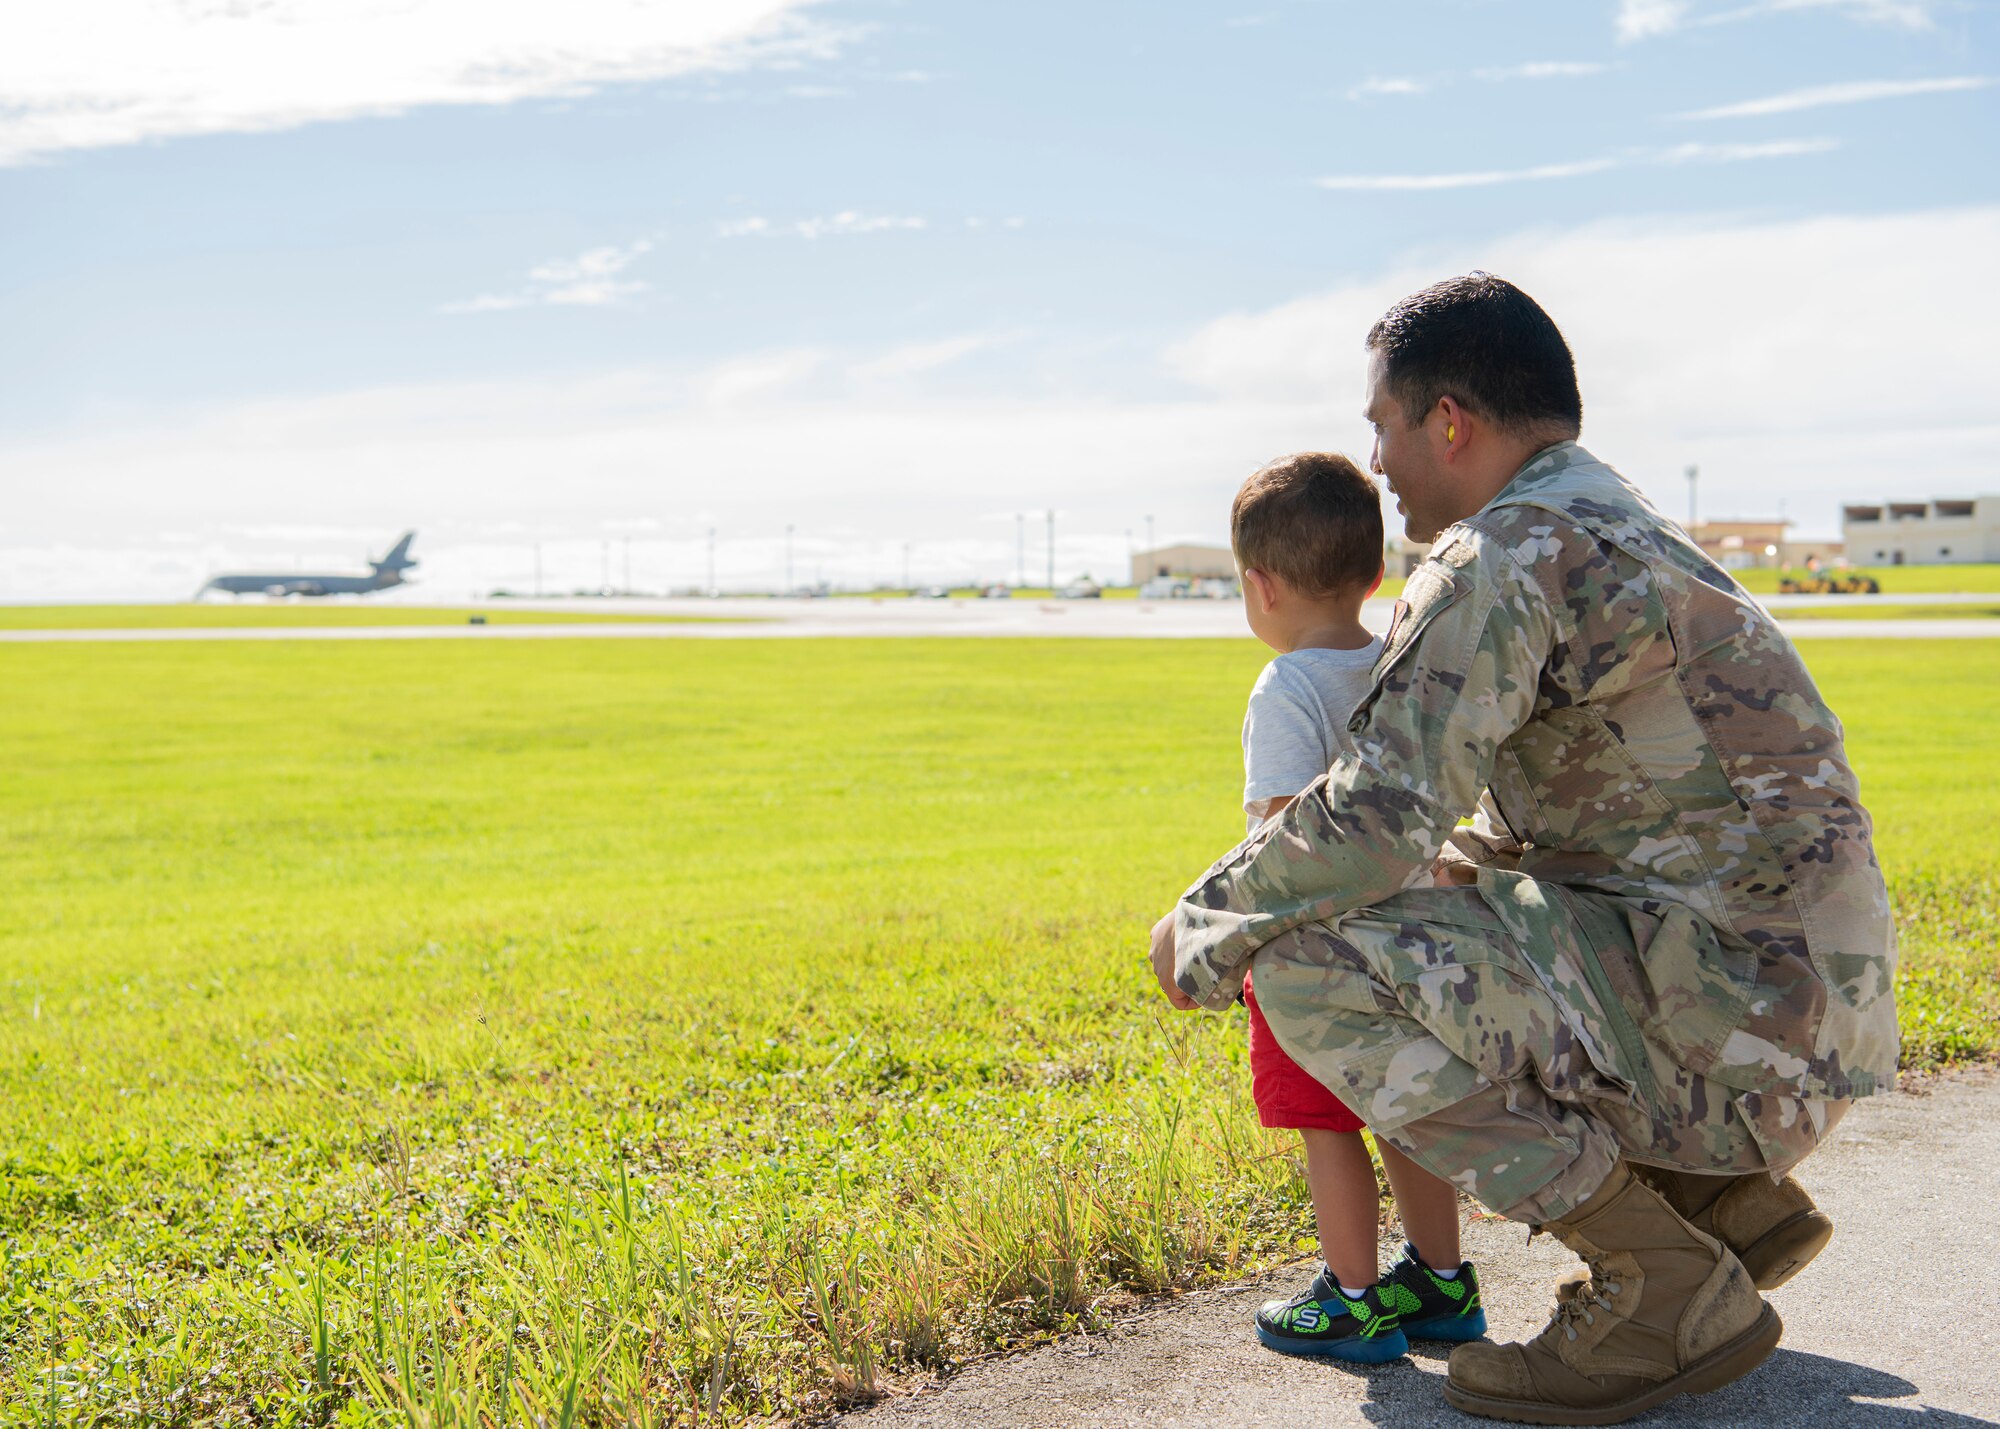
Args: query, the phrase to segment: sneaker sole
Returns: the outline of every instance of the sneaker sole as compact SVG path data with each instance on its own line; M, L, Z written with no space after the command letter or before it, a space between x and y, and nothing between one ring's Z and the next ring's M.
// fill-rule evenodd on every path
M1816 1257L1832 1238L1834 1224L1824 1212L1814 1209L1799 1212L1772 1229L1737 1254L1758 1291L1768 1291L1786 1283Z
M1779 1343L1783 1326L1775 1310L1767 1303L1751 1327L1673 1377L1629 1398L1600 1406L1571 1406L1498 1399L1461 1390L1447 1381L1443 1395L1453 1407L1473 1415L1516 1422L1549 1425L1608 1425L1622 1422L1679 1395L1707 1393L1730 1384L1759 1366Z
M1364 1364L1386 1363L1407 1355L1409 1347L1404 1333L1399 1329L1375 1338L1313 1342L1279 1336L1260 1325L1255 1328L1259 1339L1268 1349L1294 1356L1338 1360L1349 1363Z
M1468 1316L1448 1315L1414 1323L1404 1322L1402 1329L1407 1338L1460 1343L1483 1338L1487 1331L1487 1322L1482 1309Z

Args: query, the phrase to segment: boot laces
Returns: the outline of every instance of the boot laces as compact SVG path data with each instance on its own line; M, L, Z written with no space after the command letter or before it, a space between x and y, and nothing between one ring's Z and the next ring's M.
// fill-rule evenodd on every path
M1620 1293L1622 1285L1597 1256L1584 1255L1584 1261L1591 1273L1588 1281L1562 1287L1558 1294L1554 1325L1562 1327L1568 1340L1578 1339L1579 1323L1587 1326L1595 1324L1595 1310L1602 1309L1608 1312L1614 1308L1609 1301Z

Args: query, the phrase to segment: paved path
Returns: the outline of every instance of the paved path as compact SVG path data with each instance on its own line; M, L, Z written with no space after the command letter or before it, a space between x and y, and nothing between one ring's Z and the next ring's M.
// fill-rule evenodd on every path
M844 598L815 600L723 598L712 600L558 600L493 603L493 611L551 610L628 615L658 614L707 617L711 623L608 623L352 626L283 626L46 630L0 630L0 643L358 640L768 639L850 637L914 637L1249 638L1240 602L1232 600L949 600ZM1783 623L1796 638L2000 638L2000 619L1814 620L1807 614ZM1364 620L1379 631L1389 626L1393 604L1377 601L1364 608Z
M1813 1266L1771 1296L1786 1324L1784 1342L1764 1367L1715 1395L1673 1401L1633 1422L1647 1426L1730 1424L1769 1429L1923 1425L1946 1429L2000 1423L2000 1316L1992 1289L2000 1280L2000 1074L1976 1073L1861 1103L1801 1175L1838 1224L1834 1241ZM1260 1299L1301 1279L1296 1268L1244 1286L1187 1296L1099 1336L1072 1338L1017 1357L976 1364L940 1390L900 1398L839 1421L847 1429L1027 1429L1031 1426L1089 1426L1093 1429L1232 1429L1236 1426L1477 1425L1442 1402L1443 1346L1419 1345L1409 1359L1371 1370L1286 1358L1259 1348L1248 1320ZM1494 1337L1519 1338L1540 1328L1550 1306L1549 1282L1573 1261L1550 1237L1526 1245L1522 1226L1492 1222L1469 1228L1469 1250L1481 1268Z

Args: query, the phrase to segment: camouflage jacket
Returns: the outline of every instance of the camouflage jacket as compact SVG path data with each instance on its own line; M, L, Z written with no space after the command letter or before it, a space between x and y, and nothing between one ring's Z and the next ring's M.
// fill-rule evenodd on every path
M1647 1032L1687 1068L1741 1089L1824 1098L1864 1094L1893 1083L1896 1054L1894 923L1840 728L1791 643L1766 612L1617 473L1569 441L1541 451L1488 506L1442 534L1413 576L1351 729L1356 745L1289 807L1216 863L1183 897L1176 916L1177 982L1206 1007L1227 1006L1255 949L1291 928L1378 903L1411 884L1440 856L1473 861L1489 903L1528 877L1601 929L1610 909L1632 965L1619 995Z

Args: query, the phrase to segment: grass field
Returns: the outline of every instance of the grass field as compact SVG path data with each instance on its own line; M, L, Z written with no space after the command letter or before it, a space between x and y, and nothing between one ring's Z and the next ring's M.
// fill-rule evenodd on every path
M1866 568L1836 573L1872 576L1879 582L1883 594L2000 593L2000 564L1966 563ZM1788 573L1773 569L1754 569L1731 572L1753 595L1777 593L1779 579Z
M0 629L159 629L259 627L457 625L479 614L490 624L521 624L703 621L710 617L620 613L615 608L605 613L514 609L495 605L461 608L257 601L249 603L164 603L121 605L0 605Z
M1100 1317L1125 1296L1229 1274L1299 1247L1309 1221L1295 1165L1250 1113L1240 1019L1167 1015L1142 963L1143 930L1201 865L1239 837L1237 718L1261 653L1248 642L621 642L0 646L0 1337L0 1420L72 1424L713 1423L814 1414L893 1376ZM1812 641L1804 648L1848 726L1904 921L1907 1052L1921 1065L1995 1052L2000 908L1986 795L2000 780L2000 644Z

